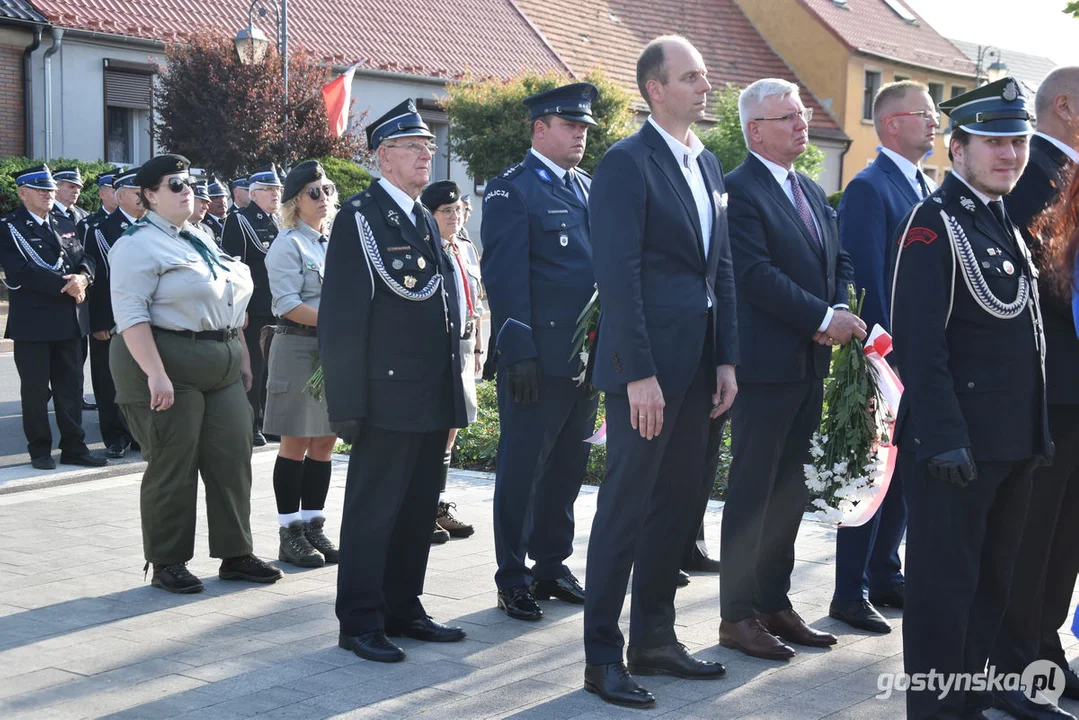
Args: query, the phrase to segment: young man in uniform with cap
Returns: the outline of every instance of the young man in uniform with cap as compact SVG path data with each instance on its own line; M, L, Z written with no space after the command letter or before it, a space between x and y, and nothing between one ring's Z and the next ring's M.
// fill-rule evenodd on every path
M481 236L484 249L481 264L492 315L492 351L496 356L500 433L494 503L497 604L511 618L537 621L544 615L536 599L557 598L575 605L584 604L584 589L564 562L573 553L574 505L584 477L590 445L583 440L593 434L598 397L586 383L574 380L582 371L572 349L577 319L595 290L588 220L589 176L576 168L584 156L588 129L597 125L590 112L599 90L589 83L576 83L530 96L523 102L530 114L532 146L524 159L487 183ZM528 568L525 555L531 555L535 566Z
M57 186L47 165L39 165L14 174L21 207L0 220L0 265L4 268L10 292L10 312L4 336L13 340L15 364L20 377L23 426L33 467L40 469L56 468L51 456L52 438L48 414L48 397L51 388L55 416L60 433L61 463L96 467L107 464L105 459L89 454L81 424L84 358L80 348L88 332L86 293L94 278L94 262L87 258L70 219L51 213Z
M1000 201L1012 189L1026 166L1032 114L1018 82L1008 77L946 101L939 108L951 118L949 154L954 171L928 199L919 203L900 227L892 249L891 321L898 369L905 387L894 431L908 507L906 588L903 630L905 673L983 673L1004 612L1036 463L1051 461L1052 445L1048 431L1044 390L1044 338L1036 284L1028 251ZM989 704L988 694L936 688L907 692L908 718L979 717Z
M228 214L230 215L247 206L250 202L249 187L249 180L247 176L234 179L230 185L232 193L232 204L228 209Z
M220 244L221 237L224 226L224 221L228 213L227 206L229 194L224 185L216 176L212 176L208 184L208 195L210 203L205 216L203 222L212 232L216 241Z
M276 166L271 164L253 173L248 180L251 202L227 218L224 224L220 243L225 252L242 260L250 269L255 288L248 308L249 320L244 332L251 359L254 381L248 396L255 418L253 441L254 446L264 446L267 440L261 431L266 392L265 359L260 348L260 334L263 327L276 324L271 308L272 300L265 263L266 253L279 232L276 216L281 204L283 185Z
M113 187L113 181L116 175L124 171L120 168L113 168L96 177L95 182L98 187L98 194L101 205L98 209L88 215L82 222L80 238L84 238L84 233L88 223L95 222L103 219L116 209L117 203Z
M464 639L464 630L439 624L427 615L420 601L439 494L443 456L450 428L467 424L459 350L460 320L452 268L440 247L438 226L418 200L429 179L434 137L409 98L366 127L368 147L376 153L382 177L343 204L333 223L319 313L319 343L330 423L337 435L352 445L343 510L336 610L340 625L339 646L371 661L390 662L404 660L404 652L387 637L401 635L425 641L444 642Z
M135 178L139 167L133 167L125 171L119 171L114 175L113 186L116 208L104 218L89 224L84 240L87 254L94 260L97 271L94 284L89 291L90 354L92 386L97 403L100 432L109 458L121 458L136 444L118 405L115 401L116 389L111 373L109 356L112 330L115 326L111 296L111 267L109 261L109 252L117 240L144 215Z

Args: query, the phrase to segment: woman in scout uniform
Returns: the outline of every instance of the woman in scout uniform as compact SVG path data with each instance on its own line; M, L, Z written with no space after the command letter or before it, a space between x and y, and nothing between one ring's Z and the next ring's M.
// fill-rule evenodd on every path
M115 243L109 253L112 303L116 326L110 350L110 364L117 391L115 397L148 464L141 485L141 515L146 561L153 566L152 586L179 593L201 592L203 584L185 568L194 551L197 481L201 472L205 488L211 557L223 558L219 571L220 579L271 583L283 577L280 571L254 556L249 525L251 476L251 413L244 391L251 383L250 361L241 333L253 285L247 267L221 252L211 239L186 222L192 213L193 195L188 160L178 155L161 155L145 163L135 177L147 215Z
M266 254L266 266L276 322L275 339L269 353L265 432L282 436L274 473L274 487L280 527L280 560L302 567L317 567L338 561L338 550L322 531L325 521L323 510L331 477L331 457L336 439L329 423L325 399L316 399L304 389L318 363L318 315L329 230L336 208L336 189L317 160L299 163L284 180L281 231Z
M460 337L460 350L462 377L468 423L475 421L478 407L475 378L482 370L482 338L478 336L482 314L479 261L474 248L469 240L461 238L459 231L463 225L463 202L458 184L451 180L433 182L425 188L420 200L433 214L439 229L442 247L453 270L460 314L463 319ZM443 543L451 537L466 538L474 534L474 528L452 515L453 504L440 500L432 542ZM451 455L457 432L456 428L451 427L444 457L441 489L444 494Z

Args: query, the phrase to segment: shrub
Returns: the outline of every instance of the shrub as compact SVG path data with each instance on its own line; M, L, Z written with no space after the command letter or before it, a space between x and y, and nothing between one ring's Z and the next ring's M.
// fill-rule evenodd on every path
M838 190L828 195L827 199L832 208L838 210L839 205L841 201L843 194L843 190Z
M97 175L114 165L101 161L81 161L62 158L56 158L46 162L53 171L59 168L78 166L85 183L77 202L78 206L90 212L96 211L100 206L96 185L93 181ZM8 156L0 159L0 215L5 215L15 210L20 204L17 194L14 173L42 163L41 159L31 159L23 157Z
M323 166L330 180L334 182L338 190L338 198L342 203L348 198L366 188L372 180L371 174L365 169L353 161L334 157L321 157L317 159Z

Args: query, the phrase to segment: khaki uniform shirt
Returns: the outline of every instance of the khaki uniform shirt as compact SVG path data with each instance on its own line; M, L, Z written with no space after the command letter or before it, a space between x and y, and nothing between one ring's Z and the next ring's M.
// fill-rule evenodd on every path
M203 331L242 327L253 287L250 272L243 263L227 255L204 233L185 223L184 229L199 240L226 268L215 266L216 280L207 264L187 240L179 235L180 229L151 211L134 230L118 239L109 252L111 275L111 294L117 333L146 321L156 327L173 330Z
M277 317L282 317L303 303L318 309L321 296L327 245L327 235L322 235L299 219L296 227L283 229L270 246L265 261L272 298L272 312Z

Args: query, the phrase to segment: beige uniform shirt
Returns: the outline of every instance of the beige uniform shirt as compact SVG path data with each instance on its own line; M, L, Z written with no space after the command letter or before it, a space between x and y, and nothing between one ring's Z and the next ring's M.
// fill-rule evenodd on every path
M156 327L173 330L203 331L242 328L246 310L253 288L250 271L243 263L227 255L204 233L185 223L184 229L197 238L226 268L215 266L216 280L207 264L187 239L179 236L180 229L151 211L136 230L119 238L108 253L111 274L110 289L117 332L122 332L138 323L147 322Z
M327 236L321 234L299 219L296 227L283 229L267 250L265 262L272 299L272 312L277 317L283 317L301 304L306 304L318 310L326 256Z

